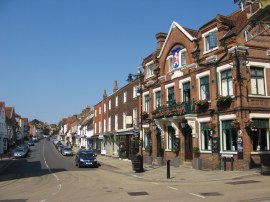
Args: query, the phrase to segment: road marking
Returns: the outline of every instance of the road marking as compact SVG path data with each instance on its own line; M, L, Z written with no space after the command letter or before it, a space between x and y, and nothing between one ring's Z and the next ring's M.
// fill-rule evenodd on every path
M205 197L199 194L191 193L188 194L202 198L206 198Z
M168 188L175 190L179 190L176 188L168 186Z
M152 184L159 185L159 184L155 182L151 182Z
M57 181L58 183L60 180L56 174L52 172L49 166L46 161L45 154L45 149L44 145L45 145L43 141L43 156L45 164L50 173L52 173L54 177ZM52 193L52 197L53 196L59 193L61 190L62 185L60 184L58 184L58 190L56 192ZM40 202L44 202L48 200L46 199L45 199Z

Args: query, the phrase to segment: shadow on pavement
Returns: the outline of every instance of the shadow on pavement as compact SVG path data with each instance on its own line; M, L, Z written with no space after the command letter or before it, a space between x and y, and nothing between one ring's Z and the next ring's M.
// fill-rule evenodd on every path
M0 200L0 202L24 202L29 200L27 199L10 199L6 200Z
M50 170L43 166L43 168L39 161L34 161L30 162L25 158L21 158L23 159L9 160L5 160L8 161L12 161L11 164L0 173L0 180L1 182L5 181L16 180L24 178L33 177L39 177L53 173L56 173L65 171L67 170L63 168L57 169L50 169Z

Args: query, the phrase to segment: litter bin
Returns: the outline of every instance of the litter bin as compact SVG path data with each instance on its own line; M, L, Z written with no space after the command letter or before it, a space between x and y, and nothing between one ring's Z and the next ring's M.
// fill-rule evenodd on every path
M143 158L142 156L137 154L136 156L135 154L132 160L132 167L134 171L139 172L143 172Z

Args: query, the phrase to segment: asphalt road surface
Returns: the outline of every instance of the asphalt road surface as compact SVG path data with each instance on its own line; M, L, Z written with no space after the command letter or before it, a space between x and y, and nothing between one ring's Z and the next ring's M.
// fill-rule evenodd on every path
M56 202L64 202L97 201L101 202L106 201L115 201L119 202L130 201L169 201L173 202L188 201L216 201L220 202L225 201L247 201L252 202L259 201L263 202L270 201L270 176L255 176L245 179L244 183L230 183L221 181L211 182L189 183L165 182L150 182L135 178L131 175L118 173L116 168L104 165L98 168L77 168L75 165L74 157L66 157L61 155L55 148L51 141L42 140L30 149L32 149L27 158L13 160L11 164L0 174L0 201L15 202L22 202L26 201L41 202L49 201Z

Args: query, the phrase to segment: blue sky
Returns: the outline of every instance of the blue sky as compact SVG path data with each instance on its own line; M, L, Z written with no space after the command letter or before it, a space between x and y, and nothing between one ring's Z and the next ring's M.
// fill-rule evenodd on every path
M168 32L173 21L179 22L180 26L197 29L218 14L227 15L238 9L232 0L203 0L187 1L141 0L106 0L100 1L86 0L0 0L0 101L5 101L6 106L14 106L17 113L31 120L35 118L48 123L58 123L61 119L80 112L86 105L90 105L91 108L102 99L104 88L109 96L112 92L113 82L117 79L119 87L126 85L126 80L129 73L135 73L143 58L147 56L156 49L156 43L155 34L159 32Z

